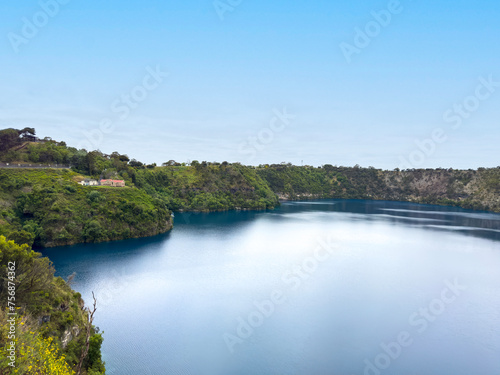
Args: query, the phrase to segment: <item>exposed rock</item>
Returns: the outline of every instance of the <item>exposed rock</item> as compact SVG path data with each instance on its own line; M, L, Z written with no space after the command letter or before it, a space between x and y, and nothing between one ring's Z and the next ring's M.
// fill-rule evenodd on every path
M62 348L65 349L70 342L79 335L80 331L79 327L77 326L73 326L73 327L66 329L61 338Z

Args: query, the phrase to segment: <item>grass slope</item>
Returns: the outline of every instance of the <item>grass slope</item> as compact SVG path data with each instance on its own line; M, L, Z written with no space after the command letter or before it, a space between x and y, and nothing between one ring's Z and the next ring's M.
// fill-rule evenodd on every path
M170 212L163 201L153 198L142 190L131 188L84 187L74 182L78 177L77 173L67 170L45 169L41 170L11 169L2 169L0 173L0 233L21 243L30 243L30 239L37 246L48 247L66 245L82 242L98 242L155 235L169 230L172 225Z

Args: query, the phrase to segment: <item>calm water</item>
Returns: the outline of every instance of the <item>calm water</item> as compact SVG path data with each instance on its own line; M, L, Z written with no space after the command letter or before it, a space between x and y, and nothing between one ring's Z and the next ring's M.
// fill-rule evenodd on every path
M99 300L96 323L105 333L103 355L110 375L285 375L290 374L313 375L391 374L398 375L500 375L500 215L433 206L388 202L343 201L288 202L273 212L239 212L208 214L177 214L174 230L169 234L152 238L95 245L82 245L43 251L55 264L58 274L65 277L76 271L74 287L90 303L92 290Z

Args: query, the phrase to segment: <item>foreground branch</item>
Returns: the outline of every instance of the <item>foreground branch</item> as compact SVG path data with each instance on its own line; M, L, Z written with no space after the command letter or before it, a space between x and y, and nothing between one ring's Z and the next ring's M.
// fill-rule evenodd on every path
M83 362L87 355L89 350L90 340L90 336L92 329L92 325L94 317L94 314L97 308L96 307L96 299L94 295L94 292L92 292L93 300L94 300L92 312L89 307L88 309L87 307L88 315L88 323L86 329L86 334L87 332L85 347L82 353L76 374L76 375L80 375L81 373L81 369Z

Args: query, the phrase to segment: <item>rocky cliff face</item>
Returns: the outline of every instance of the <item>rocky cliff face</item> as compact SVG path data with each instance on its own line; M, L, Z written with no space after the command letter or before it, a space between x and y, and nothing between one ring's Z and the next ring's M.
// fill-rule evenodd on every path
M398 200L454 205L466 208L480 209L500 212L500 169L482 169L480 170L416 170L397 172L382 172L389 191L389 196Z
M372 168L352 168L325 166L321 168L307 167L299 167L288 165L273 165L261 168L257 171L268 183L276 194L282 199L314 199L321 198L366 199L404 201L423 203L451 205L467 208L500 212L500 168L469 170L437 169L395 171L385 171Z

